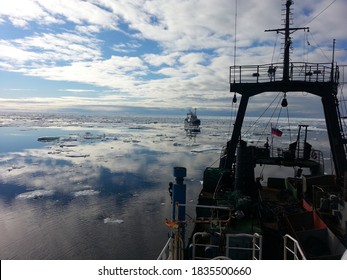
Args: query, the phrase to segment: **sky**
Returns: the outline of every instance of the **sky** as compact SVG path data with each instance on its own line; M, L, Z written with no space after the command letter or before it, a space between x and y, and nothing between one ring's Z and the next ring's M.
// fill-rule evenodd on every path
M284 0L108 0L0 0L0 112L77 112L115 114L151 113L162 114L185 114L188 109L197 107L198 113L217 115L231 114L233 93L229 93L229 67L233 65L255 65L281 61L281 37L275 32L263 32L267 29L281 28L284 18L281 14ZM330 63L332 58L332 41L336 39L335 62L347 65L347 16L347 0L300 0L293 3L293 27L309 27L311 32L297 31L292 34L293 39L292 60ZM317 116L317 110L321 110L321 103L316 97L313 101L305 95L301 94L307 101L296 102L294 96L288 96L288 102L294 110L303 112L308 116ZM255 112L266 107L271 101L268 95L249 108ZM309 109L304 105L308 101L312 105Z

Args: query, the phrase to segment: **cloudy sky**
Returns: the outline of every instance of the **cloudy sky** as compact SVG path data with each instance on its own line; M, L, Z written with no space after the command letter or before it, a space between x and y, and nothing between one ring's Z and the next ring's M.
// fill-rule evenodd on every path
M0 95L1 111L19 110L24 111L72 112L79 111L124 113L139 112L181 112L194 107L203 112L215 113L230 112L232 95L229 91L229 65L260 64L281 61L281 37L274 32L264 32L265 29L281 28L282 18L281 11L284 0L185 0L13 0L9 1L1 0L0 19ZM293 61L331 62L333 39L336 39L336 61L340 64L347 64L347 16L347 0L303 0L293 2L293 27L310 26L310 32L298 31L294 33ZM268 104L269 100L258 99L257 107Z

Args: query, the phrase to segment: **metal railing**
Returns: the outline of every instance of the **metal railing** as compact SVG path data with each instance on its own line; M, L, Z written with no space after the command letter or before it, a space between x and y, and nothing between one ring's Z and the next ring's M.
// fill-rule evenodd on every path
M283 238L284 238L284 260L289 260L287 259L294 260L306 260L306 258L300 245L297 240L290 236L291 235L286 234Z
M163 248L161 252L157 258L157 260L180 260L184 259L184 243L177 232L175 232L174 237L170 237L169 239Z
M198 237L208 237L212 235L205 232L196 232L193 237L192 259L199 260L219 259L223 258L228 259L232 259L230 253L231 251L248 252L252 252L252 260L262 260L262 236L256 233L252 235L248 234L227 234L227 243L225 247L225 251L223 256L219 251L216 257L212 257L210 258L201 256L197 256L196 251L198 247L208 247L217 251L221 248L220 244L198 243L197 240ZM297 240L290 236L287 233L284 237L284 245L283 249L284 255L284 260L306 260L305 255L300 245ZM156 260L171 260L175 259L173 253L174 239L170 237ZM251 246L230 246L230 238L235 239L239 239L244 237L252 239Z
M281 81L283 77L283 63L274 63L272 64L255 65L235 66L230 66L230 83L260 83ZM289 81L318 82L327 82L331 81L338 82L339 76L339 70L338 66L332 67L331 63L315 63L291 62L289 70Z
M213 242L205 243L199 243L197 239L202 238L200 239L212 237L211 233L203 232L198 232L193 235L192 258L194 260L207 260L215 258L221 258L222 256L228 259L239 259L234 257L235 255L242 256L240 259L262 260L262 236L256 233L252 235L253 234L226 234L226 243L225 248L220 244L210 244ZM199 247L203 249L207 248L211 250L216 252L216 256L197 256L197 250ZM232 241L239 240L243 240L247 239L247 242L241 242L240 246L236 246Z
M244 251L247 255L247 252L251 252L252 254L251 260L261 260L262 258L262 236L256 233L252 234L228 234L226 235L227 241L226 248L227 252L226 256L232 259L232 257L231 252L235 251L241 253L241 255ZM251 240L250 245L252 246L248 246L242 247L245 245L237 246L231 246L231 240L235 240L246 239L244 238Z
M172 259L172 253L173 239L174 238L170 237L157 258L157 260L168 260Z

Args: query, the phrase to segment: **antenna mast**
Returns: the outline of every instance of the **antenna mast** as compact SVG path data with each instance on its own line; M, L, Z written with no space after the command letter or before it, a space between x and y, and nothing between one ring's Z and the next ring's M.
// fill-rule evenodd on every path
M281 33L285 35L284 42L284 51L283 72L283 81L289 81L289 71L290 51L290 47L292 42L291 39L290 34L298 30L309 30L309 27L290 28L290 7L293 3L293 1L291 0L287 0L285 6L286 6L285 23L285 27L280 29L273 29L265 30L265 32L276 31L277 33Z

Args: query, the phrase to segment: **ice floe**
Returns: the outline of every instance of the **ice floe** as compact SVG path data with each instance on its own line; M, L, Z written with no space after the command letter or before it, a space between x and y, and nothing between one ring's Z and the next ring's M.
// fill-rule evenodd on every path
M36 191L31 191L23 193L22 193L18 195L17 196L18 199L37 199L42 198L46 196L52 196L54 193L54 191L50 190L34 190Z
M57 136L41 136L43 137L39 137L37 140L41 142L50 142L57 141L61 138Z
M17 165L13 165L6 170L8 171L12 171L12 170L25 168L25 166L23 165L19 166Z
M100 193L99 191L94 191L96 190L87 189L89 190L83 190L75 192L72 194L76 197L85 196L89 196L96 195Z
M83 158L91 156L89 154L73 153L69 153L64 156L72 158L77 158L81 157Z
M120 219L109 218L105 218L104 221L104 223L106 223L119 224L124 223L124 220Z
M212 151L220 151L221 148L216 146L206 145L202 146L200 147L202 148L197 148L190 151L193 153L200 153Z
M102 139L106 137L106 135L105 134L99 135L95 135L90 132L86 132L82 137L85 139L91 140L96 139Z

